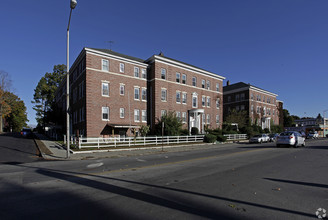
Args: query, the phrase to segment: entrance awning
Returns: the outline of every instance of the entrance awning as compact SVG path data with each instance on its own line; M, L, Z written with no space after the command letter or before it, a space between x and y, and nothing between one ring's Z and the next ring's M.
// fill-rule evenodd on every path
M188 110L189 112L190 113L204 113L204 109L192 109Z
M127 128L125 129L134 128L139 128L141 127L137 125L133 125L121 124L106 124L109 126L115 128Z

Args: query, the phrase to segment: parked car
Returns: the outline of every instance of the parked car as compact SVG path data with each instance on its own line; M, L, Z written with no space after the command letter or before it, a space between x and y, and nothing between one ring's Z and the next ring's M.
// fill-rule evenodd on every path
M249 141L249 143L258 143L269 142L270 139L268 135L264 134L258 134L260 135L256 135L252 137Z
M22 137L28 138L32 138L33 137L33 133L31 129L29 128L23 128L21 132Z
M270 134L269 137L270 138L269 141L271 142L275 142L277 137L278 136L280 135L276 133L277 134Z
M307 138L311 139L315 139L319 137L319 136L317 131L312 132L314 131L308 133Z
M276 144L276 146L279 147L283 145L291 146L296 147L301 146L305 146L305 139L299 132L291 131L287 131L282 133L277 137Z

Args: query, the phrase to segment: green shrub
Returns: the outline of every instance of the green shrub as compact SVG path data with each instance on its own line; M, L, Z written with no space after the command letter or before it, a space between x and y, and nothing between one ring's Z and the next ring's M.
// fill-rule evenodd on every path
M180 135L189 135L189 130L187 129L181 129L180 131Z
M227 140L227 137L226 137L222 135L217 135L217 141L224 142Z
M209 134L205 134L204 138L204 142L209 143L214 143L216 141L217 137L215 135Z
M267 128L265 128L264 131L264 133L268 134L269 132L270 134L270 130Z
M191 135L198 135L199 133L199 131L197 127L192 127L191 130Z

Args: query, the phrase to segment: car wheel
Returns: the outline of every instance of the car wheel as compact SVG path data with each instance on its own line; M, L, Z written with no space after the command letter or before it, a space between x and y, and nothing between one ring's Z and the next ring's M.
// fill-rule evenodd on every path
M295 142L295 145L292 147L297 148L298 146L298 142Z
M260 140L260 144L264 143L262 142L264 141Z
M305 147L305 141L303 141L302 147Z

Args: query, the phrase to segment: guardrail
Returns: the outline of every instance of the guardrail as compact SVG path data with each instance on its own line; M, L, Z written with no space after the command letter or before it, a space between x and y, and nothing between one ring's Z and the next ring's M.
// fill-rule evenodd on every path
M191 136L160 136L138 137L128 137L120 138L122 137L102 138L85 138L83 137L79 138L78 145L79 149L86 148L92 148L113 147L113 148L120 147L143 146L152 145L156 146L157 145L164 145L173 144L188 143L203 142L204 135L195 135Z
M235 141L242 140L246 140L248 139L247 134L226 134L223 136L227 137L227 141Z

